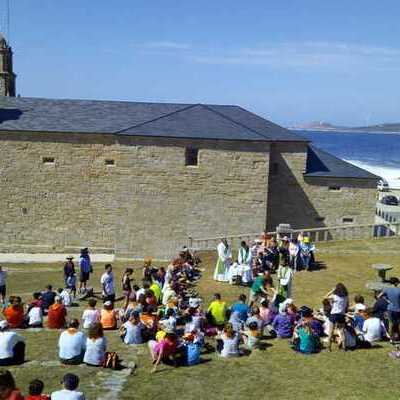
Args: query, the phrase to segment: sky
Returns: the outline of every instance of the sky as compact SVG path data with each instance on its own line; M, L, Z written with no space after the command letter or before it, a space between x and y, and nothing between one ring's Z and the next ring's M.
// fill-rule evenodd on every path
M356 126L386 122L400 122L400 41L400 0L247 0L20 0L10 0L10 26L6 26L6 0L0 0L0 22L14 50L14 69L17 75L17 91L21 96L191 103L238 104L275 122L287 126L315 121L325 121L337 124Z

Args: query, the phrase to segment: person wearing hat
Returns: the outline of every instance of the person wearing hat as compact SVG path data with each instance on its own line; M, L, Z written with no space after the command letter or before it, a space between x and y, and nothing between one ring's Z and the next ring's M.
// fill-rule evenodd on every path
M75 275L75 266L73 261L73 256L69 255L71 256L67 256L66 259L67 261L65 262L63 270L64 274L64 278L65 286L67 286L67 280L69 276L74 275Z
M304 269L308 270L311 268L312 260L312 252L314 251L314 247L310 242L310 238L306 235L303 239L302 243L300 245L300 258Z
M63 377L61 382L63 389L51 393L51 400L85 400L85 395L81 392L77 391L80 381L77 375L70 373L66 373Z
M17 365L23 364L25 359L25 342L23 337L12 331L9 331L9 324L5 319L0 322L0 366L4 366Z

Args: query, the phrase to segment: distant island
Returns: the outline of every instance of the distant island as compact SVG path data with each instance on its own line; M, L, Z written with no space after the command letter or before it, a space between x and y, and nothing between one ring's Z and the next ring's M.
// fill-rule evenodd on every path
M335 125L327 122L319 121L321 122L311 122L309 123L296 125L288 128L294 130L303 130L322 131L326 132L327 131L354 132L359 132L382 133L400 133L400 123L385 123L376 125L356 127L351 127Z

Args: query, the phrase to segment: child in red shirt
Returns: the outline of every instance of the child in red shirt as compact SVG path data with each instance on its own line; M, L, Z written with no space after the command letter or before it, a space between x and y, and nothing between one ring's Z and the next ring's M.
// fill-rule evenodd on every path
M48 395L42 394L44 388L44 384L41 380L38 379L32 380L29 385L29 395L25 397L25 400L50 400L50 398Z
M21 393L16 387L15 381L10 371L6 370L1 370L0 373L0 398L6 400L24 400L24 398Z
M47 327L51 329L61 329L65 327L66 323L66 309L64 305L62 304L62 300L58 295L55 299L55 304L51 305L48 311L48 314Z

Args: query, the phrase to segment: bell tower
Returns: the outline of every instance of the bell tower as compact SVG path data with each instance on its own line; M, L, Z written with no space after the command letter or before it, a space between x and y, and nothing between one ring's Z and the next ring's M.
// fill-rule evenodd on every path
M15 84L16 76L13 71L13 53L11 48L8 44L4 37L0 34L0 96L4 96L15 97L16 93L16 88Z

